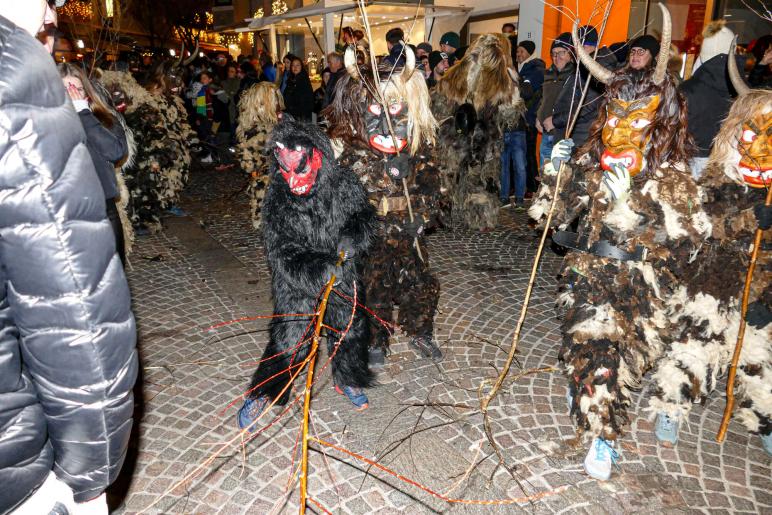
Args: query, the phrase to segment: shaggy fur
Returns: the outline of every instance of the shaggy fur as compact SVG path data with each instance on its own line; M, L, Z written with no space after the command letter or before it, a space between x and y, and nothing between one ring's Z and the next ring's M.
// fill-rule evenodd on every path
M322 154L322 166L308 196L294 196L282 175L273 150L269 159L270 184L265 198L263 216L265 249L272 276L272 291L275 314L314 312L321 292L331 274L335 273L338 281L336 290L349 297L353 297L356 282L358 302L365 304L365 291L357 272L362 256L370 246L374 229L373 209L369 205L364 191L354 174L336 163L329 140L317 127L294 122L287 117L273 131L269 144L272 150L279 142L289 148L318 149ZM271 321L271 338L250 384L250 396L266 396L274 400L290 379L291 371L287 368L304 360L309 351L309 343L293 348L309 336L309 318L294 317L285 319L276 318ZM368 387L373 380L368 365L368 344L370 331L364 314L357 310L349 331L338 349L332 362L332 370L335 383L340 386ZM338 331L345 330L352 312L352 304L334 293L329 299L324 323ZM354 255L337 268L339 247L344 240L350 242ZM337 333L328 334L328 350L332 353ZM290 389L278 401L285 404Z
M126 95L128 107L125 114L126 122L134 135L137 150L132 163L127 163L123 168L130 199L128 208L131 225L156 231L161 227L160 218L163 210L174 204L187 179L190 162L190 157L187 142L194 134L186 120L186 114L180 97L167 98L161 95L153 95L139 85L130 74L123 72L103 71L99 79L108 91L120 90Z
M672 414L688 414L692 402L706 399L715 387L717 378L727 370L733 352L740 320L740 302L753 239L757 225L753 212L753 207L764 202L765 190L746 186L737 168L740 158L737 147L743 123L761 112L770 112L772 108L772 92L753 90L735 101L714 142L714 146L701 180L702 201L710 218L711 238L697 257L688 266L689 283L671 299L671 320L680 327L681 334L659 366L656 376L659 389L649 405L652 412L662 411ZM739 403L738 417L750 431L768 435L772 429L772 325L760 329L747 325L737 376ZM769 308L772 304L772 259L768 250L772 239L766 230L751 289L750 302L762 302Z
M242 96L239 105L239 125L236 132L237 137L240 163L243 170L251 175L250 185L247 192L250 199L250 209L253 226L258 229L261 224L261 212L262 202L269 183L266 154L265 156L267 139L271 131L278 121L280 111L284 109L283 98L275 84L265 82L261 82L247 90Z
M452 225L458 228L489 229L495 226L498 219L500 162L503 132L517 126L525 110L516 83L510 75L516 76L512 63L509 39L501 35L489 34L479 37L469 49L462 60L449 69L437 85L432 95L432 111L440 123L440 134L436 157L443 174L443 185L450 193L452 200ZM465 103L473 104L477 112L477 124L469 134L459 134L455 129L454 116L459 106Z

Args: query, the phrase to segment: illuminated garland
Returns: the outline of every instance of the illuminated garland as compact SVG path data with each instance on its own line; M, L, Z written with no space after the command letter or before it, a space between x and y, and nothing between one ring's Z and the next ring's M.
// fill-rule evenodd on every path
M65 3L63 7L57 9L58 15L70 18L70 19L75 20L87 21L91 20L93 13L91 2L82 0L70 0L69 2Z
M274 0L272 3L272 15L279 15L284 13L288 11L288 7L286 3L282 0Z
M257 9L253 15L254 18L260 18L264 17L264 10L261 6L261 8Z

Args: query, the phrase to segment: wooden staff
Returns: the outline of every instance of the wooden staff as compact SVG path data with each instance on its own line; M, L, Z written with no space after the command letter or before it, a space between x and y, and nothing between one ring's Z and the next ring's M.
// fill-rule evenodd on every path
M308 496L307 487L308 453L308 434L311 394L315 366L318 350L320 334L329 298L336 280L336 275L332 274L325 288L323 296L318 310L309 358L304 399L303 413L302 436L301 474L300 479L300 514L305 515ZM336 266L341 267L345 258L345 254L341 252L339 259Z
M764 230L758 227L755 232L754 243L750 261L746 276L742 299L740 323L737 340L729 370L726 388L726 394L727 400L721 424L715 440L720 443L724 441L733 410L734 404L734 386L737 366L741 355L746 325L746 317L753 274L755 270L759 249ZM770 206L772 203L772 186L767 191L765 202L765 206Z

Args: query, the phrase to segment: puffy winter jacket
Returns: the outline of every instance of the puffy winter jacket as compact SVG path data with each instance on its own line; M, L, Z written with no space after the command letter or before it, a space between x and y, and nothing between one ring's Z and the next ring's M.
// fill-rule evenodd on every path
M137 371L134 322L127 283L115 249L113 232L106 218L104 195L85 144L85 135L50 56L35 38L0 16L0 513L8 513L41 485L51 470L72 488L78 503L96 497L116 478L124 459L132 421L133 402L132 389Z

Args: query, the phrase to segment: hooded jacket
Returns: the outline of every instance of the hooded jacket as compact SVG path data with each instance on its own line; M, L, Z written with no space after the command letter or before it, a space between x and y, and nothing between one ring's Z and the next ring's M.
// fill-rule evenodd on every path
M697 157L708 157L712 142L728 113L736 93L731 84L727 71L727 54L719 54L702 64L689 79L683 82L678 89L687 100L688 131L694 139L697 146ZM738 59L738 69L743 70L743 63Z
M113 232L105 214L105 197L87 149L85 135L50 56L35 38L0 16L0 184L0 513L6 514L20 504L42 484L51 470L72 488L77 503L99 496L116 477L124 461L132 420L133 403L132 390L137 372L134 319L130 310L129 290L115 247Z

